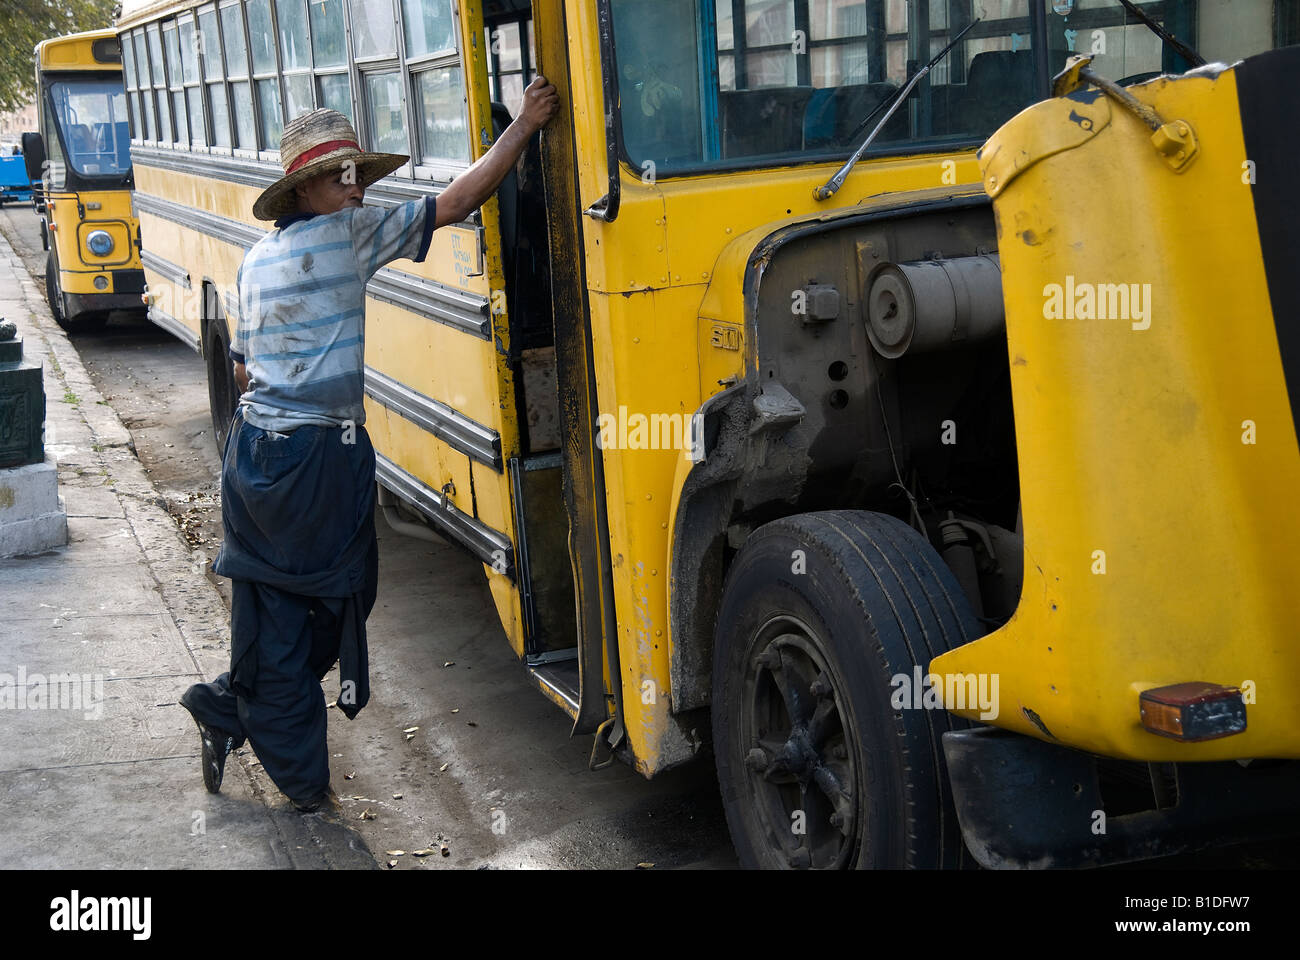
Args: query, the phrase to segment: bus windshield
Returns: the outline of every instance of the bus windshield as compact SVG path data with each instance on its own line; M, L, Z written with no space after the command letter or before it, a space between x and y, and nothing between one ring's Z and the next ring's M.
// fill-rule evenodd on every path
M930 150L984 139L1005 120L1043 95L1035 73L1029 0L982 0L977 4L886 0L612 0L624 146L629 161L657 174L721 167L769 165L843 157L866 136L861 122L978 15L980 22L919 85L878 136L871 153Z
M52 81L49 86L49 103L68 164L79 174L86 177L119 177L130 172L130 138L125 97L121 79L78 79Z
M1127 85L1191 66L1117 0L611 0L622 146L626 159L650 177L723 169L844 159L871 130L862 122L975 18L980 21L914 89L866 154L927 152L976 146L1020 110L1048 94L1048 80L1074 54L1092 54L1097 73ZM1300 40L1300 4L1289 0L1139 0L1141 11L1208 59L1227 62Z

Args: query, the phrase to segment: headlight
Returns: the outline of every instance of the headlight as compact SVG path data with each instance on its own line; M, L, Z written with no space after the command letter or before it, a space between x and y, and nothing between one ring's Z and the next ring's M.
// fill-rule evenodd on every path
M101 230L94 230L87 238L87 245L93 254L102 257L107 256L113 251L115 244L113 239L108 232Z

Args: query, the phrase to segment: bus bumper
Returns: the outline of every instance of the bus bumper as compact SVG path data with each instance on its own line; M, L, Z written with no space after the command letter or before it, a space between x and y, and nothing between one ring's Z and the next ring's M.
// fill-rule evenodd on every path
M1277 838L1300 834L1300 761L1274 761L1147 764L1113 761L990 726L944 733L943 744L958 819L966 845L980 865L992 869L1032 869L1089 867L1182 854L1213 846ZM1149 809L1140 809L1144 775Z

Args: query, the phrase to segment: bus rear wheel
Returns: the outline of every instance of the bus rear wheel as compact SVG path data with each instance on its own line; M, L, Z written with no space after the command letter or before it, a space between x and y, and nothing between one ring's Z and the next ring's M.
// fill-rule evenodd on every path
M225 318L220 314L208 324L207 340L205 352L207 363L210 409L217 452L219 456L223 456L240 395L235 382L233 364L229 354L229 335Z
M964 851L949 791L940 739L943 732L966 723L942 710L897 709L891 702L902 676L912 684L916 665L925 673L930 659L983 633L955 579L931 546L907 525L887 515L858 511L830 511L792 516L762 526L747 540L728 571L715 631L712 713L715 758L727 821L742 865L749 868L877 868L961 866Z

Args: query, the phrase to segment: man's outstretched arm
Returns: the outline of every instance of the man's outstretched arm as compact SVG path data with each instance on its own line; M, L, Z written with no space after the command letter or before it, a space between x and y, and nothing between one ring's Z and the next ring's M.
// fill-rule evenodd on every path
M451 183L437 198L435 228L463 221L489 198L517 162L530 137L550 120L558 108L558 95L553 85L540 75L526 88L520 115L508 126L488 152Z

